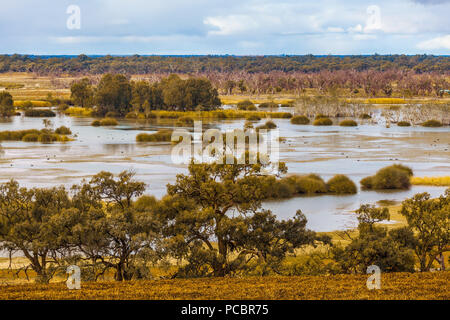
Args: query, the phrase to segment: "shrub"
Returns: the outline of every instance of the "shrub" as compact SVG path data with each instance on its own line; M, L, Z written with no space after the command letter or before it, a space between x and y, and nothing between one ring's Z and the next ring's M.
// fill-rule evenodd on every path
M62 127L57 128L55 131L56 134L65 135L71 135L72 133L70 129L64 126L60 126Z
M353 194L357 193L357 188L354 182L346 176L344 175L335 175L334 177L330 179L327 183L327 188L328 192L336 194Z
M264 102L266 103L261 103L259 106L259 108L278 108L279 106L279 105L273 102Z
M427 127L442 127L442 123L440 121L436 120L432 119L434 120L429 120L423 123L422 122L422 126Z
M237 103L237 108L240 110L257 110L256 106L249 100L245 100Z
M37 142L39 138L39 135L35 133L31 133L24 135L22 139L23 142Z
M315 116L315 120L321 119L324 118L328 118L328 116L323 114L318 114Z
M401 121L397 123L398 126L403 127L407 127L411 126L411 123L407 121Z
M300 116L295 116L290 119L290 122L293 124L302 125L306 125L310 123L310 122L309 118L303 115L298 115Z
M265 114L271 118L277 118L288 119L292 118L292 114L288 112L269 112Z
M339 125L341 126L350 127L358 126L357 122L353 120L345 120L341 121Z
M260 121L261 119L262 118L255 114L251 114L247 116L246 119L248 121Z
M105 118L101 120L100 121L101 126L113 126L118 125L118 123L116 119L112 118Z
M120 114L118 112L112 111L110 111L106 113L105 118L115 118L120 117Z
M93 126L114 126L118 125L118 123L116 119L110 118L106 118L99 120L95 120L90 124Z
M333 125L333 123L331 119L327 118L320 118L315 120L314 119L313 125L316 126L329 126Z
M41 133L38 138L38 142L45 143L50 143L56 141L57 139L54 135L47 133Z
M169 129L162 129L153 134L141 133L136 136L136 141L139 142L169 142L171 141L172 133L173 131Z
M46 109L29 109L25 111L25 116L28 117L55 117L56 115L52 110Z
M175 125L178 126L193 126L194 124L194 120L190 117L184 116L186 117L182 117L178 118L178 119Z
M408 167L399 164L395 164L381 169L373 176L367 177L361 180L360 182L364 190L365 189L373 189L377 190L390 189L409 189L411 185L410 179L413 175L413 171Z
M256 129L258 130L262 129L271 130L277 128L277 125L271 120L267 120L265 124L257 127Z
M360 115L360 119L366 119L364 120L370 119L373 117L369 114L365 113Z

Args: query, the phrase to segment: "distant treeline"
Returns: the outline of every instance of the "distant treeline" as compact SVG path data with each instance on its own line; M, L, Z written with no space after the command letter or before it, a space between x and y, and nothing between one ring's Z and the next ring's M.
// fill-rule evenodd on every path
M0 72L35 72L41 74L76 73L89 74L118 73L127 74L175 73L242 72L254 73L278 71L285 72L301 72L310 73L322 71L353 70L359 71L372 70L384 71L396 69L413 71L417 73L430 72L448 73L450 69L450 56L416 55L411 56L405 55L393 55L323 56L306 55L284 56L141 56L137 55L129 56L100 56L90 57L82 54L76 57L66 56L53 57L20 55L0 55Z

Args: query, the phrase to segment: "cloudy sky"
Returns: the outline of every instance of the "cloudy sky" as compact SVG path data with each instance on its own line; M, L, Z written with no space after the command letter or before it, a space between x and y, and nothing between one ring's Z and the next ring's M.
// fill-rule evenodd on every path
M343 1L321 0L148 0L16 0L2 2L0 12L0 53L55 54L234 54L242 55L279 54L417 54L450 54L450 0L393 0L379 1L350 0Z

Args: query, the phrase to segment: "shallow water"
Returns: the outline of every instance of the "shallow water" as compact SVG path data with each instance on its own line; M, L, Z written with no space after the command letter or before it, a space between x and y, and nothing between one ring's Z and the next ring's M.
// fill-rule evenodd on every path
M27 186L50 186L62 184L70 186L103 170L115 173L128 169L135 170L138 179L147 182L147 192L159 197L165 194L167 183L174 182L176 174L187 172L186 165L173 165L170 155L172 146L168 143L135 143L135 136L141 132L154 132L163 127L170 127L170 123L160 124L130 120L121 120L118 127L95 127L89 126L93 119L71 117L60 115L51 119L55 128L64 125L71 128L72 132L77 135L75 142L47 144L16 142L2 142L0 154L0 183L13 178ZM402 163L412 167L416 176L435 176L450 175L450 128L396 127L386 128L380 125L363 124L357 127L324 127L291 125L288 119L274 119L280 129L280 136L287 138L280 146L280 159L286 162L290 173L319 173L325 180L339 173L347 175L358 184L361 178L373 174L380 168L395 163ZM428 191L434 196L441 195L446 188L424 187L414 187L410 190L392 193L369 192L365 191L351 196L330 196L304 197L265 203L264 208L271 209L281 218L291 217L299 208L307 215L309 228L320 231L328 231L355 226L355 216L350 212L363 203L373 203L386 199L400 201L418 192ZM42 118L14 117L8 120L0 120L0 131L43 128ZM223 130L243 127L244 120L228 121L212 122L208 126Z

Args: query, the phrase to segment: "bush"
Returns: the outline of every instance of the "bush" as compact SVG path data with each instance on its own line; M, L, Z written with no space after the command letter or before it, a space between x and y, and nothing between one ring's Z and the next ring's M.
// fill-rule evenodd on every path
M300 116L295 116L290 119L290 122L293 124L302 125L306 125L310 123L310 122L309 118L303 115L298 115Z
M56 134L65 135L71 135L72 133L70 129L64 126L60 126L62 127L57 128L55 131Z
M262 129L271 130L277 128L277 125L271 120L267 120L265 124L257 127L256 129L258 130Z
M330 179L327 183L327 188L328 192L336 194L353 194L357 193L357 188L354 182L346 176L344 175L335 175L334 177Z
M22 137L22 141L25 142L37 142L39 139L39 135L35 133L30 133L28 134L27 134Z
M259 106L259 108L278 108L279 106L279 105L273 102L264 102L266 103L261 103Z
M313 123L314 126L329 126L333 125L333 123L331 119L327 118L318 118L320 119L316 119Z
M369 114L365 113L360 115L360 119L364 119L365 120L370 119L373 117Z
M364 190L365 189L373 189L377 190L390 189L409 189L411 185L410 179L413 175L413 171L408 167L399 164L395 164L381 169L373 176L367 177L361 180L360 182Z
M256 106L249 100L245 100L237 103L237 108L240 110L257 110Z
M260 118L259 116L255 114L250 114L252 115L248 115L246 118L247 121L259 121L261 120L261 116Z
M397 123L398 126L403 127L407 127L411 126L411 123L407 121L401 121Z
M357 122L353 120L345 120L341 121L339 125L341 126L350 127L358 126Z
M324 118L328 118L328 116L323 114L318 114L315 116L315 120L321 119Z
M41 133L38 138L38 142L43 143L50 143L56 141L57 139L54 135L47 133Z
M112 118L106 118L99 120L95 120L90 124L93 126L114 126L118 125L118 123L116 119Z
M136 136L136 141L139 142L169 142L171 141L172 133L174 131L167 129L162 129L153 134L141 133Z
M56 115L52 110L46 109L29 109L25 111L25 116L28 117L55 117Z
M425 122L421 125L423 126L426 127L442 127L442 123L440 121L436 120L429 120Z
M177 126L181 126L179 127L186 126L193 126L194 124L194 120L190 117L184 116L186 117L180 117L175 124Z
M105 114L105 118L115 118L120 117L120 114L118 112L112 111L110 111Z

